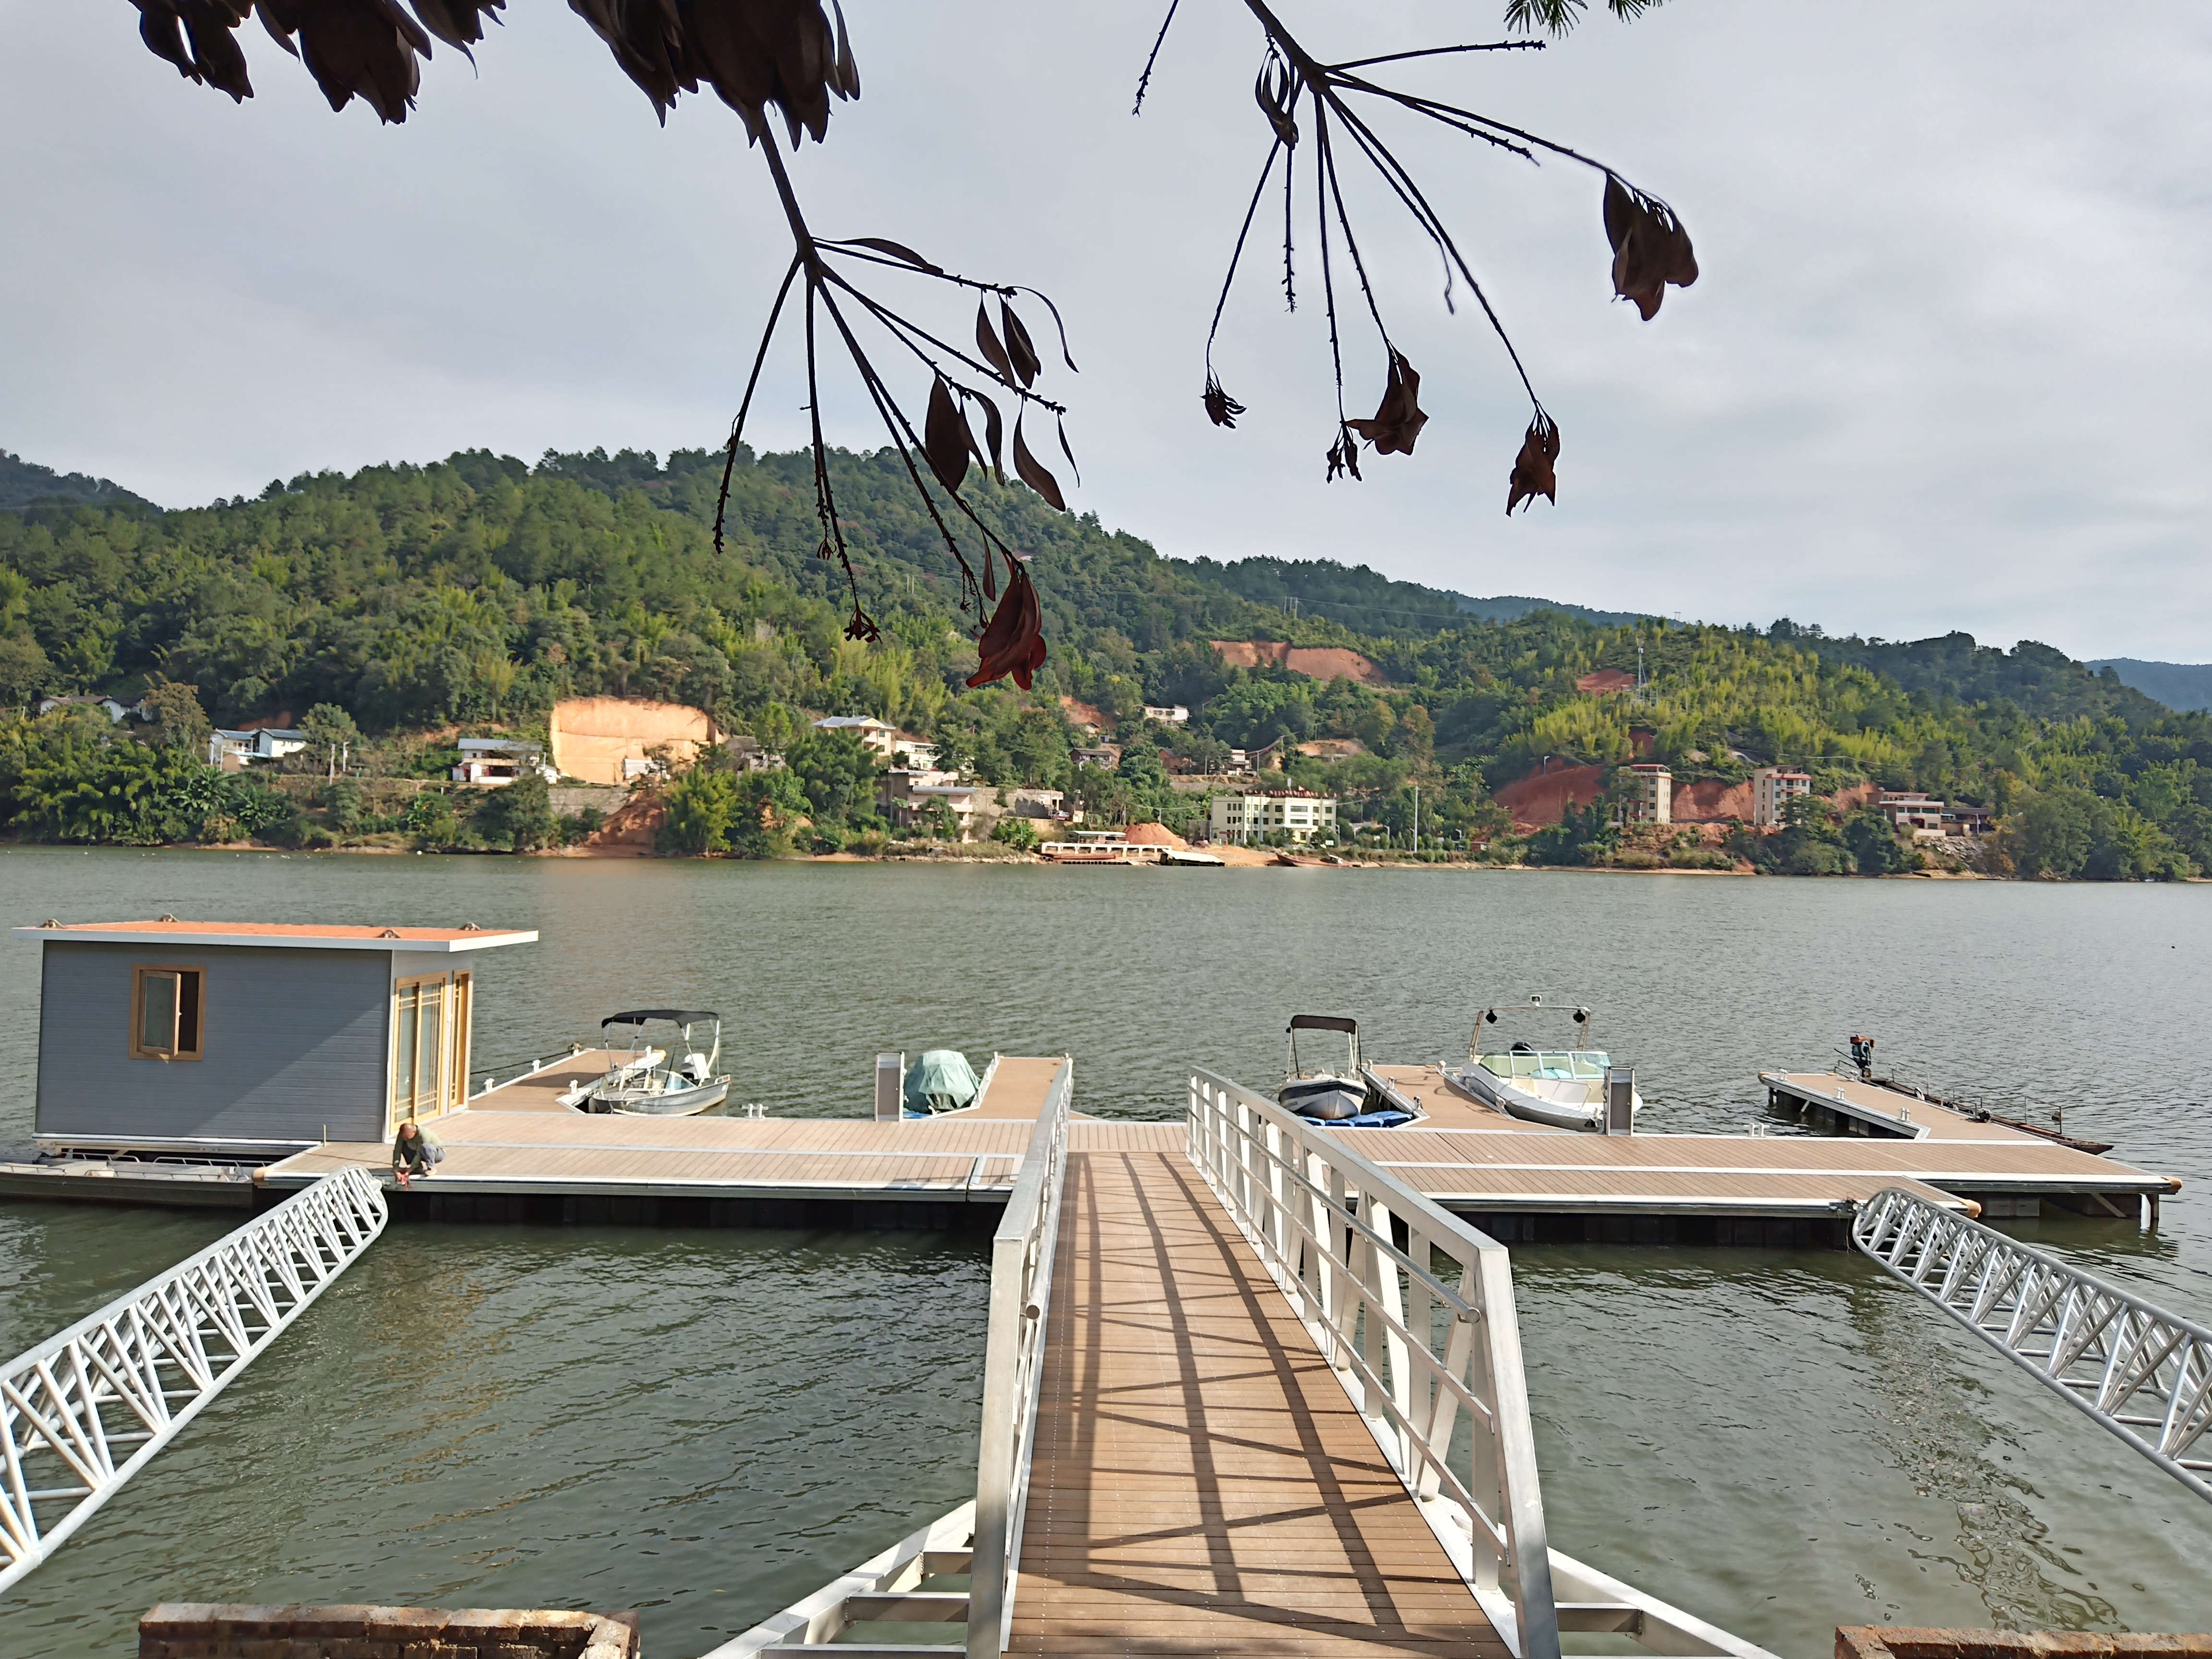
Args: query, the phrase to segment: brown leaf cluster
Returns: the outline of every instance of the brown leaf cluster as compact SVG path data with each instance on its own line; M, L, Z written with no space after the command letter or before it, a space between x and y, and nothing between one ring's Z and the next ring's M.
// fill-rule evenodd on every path
M1227 394L1210 370L1202 396L1202 403L1210 421L1218 427L1233 429L1237 417L1245 413L1245 406Z
M253 95L245 58L233 32L257 10L266 31L285 51L303 61L335 112L359 95L387 123L404 122L419 88L421 61L432 56L432 35L465 52L483 38L484 15L502 9L506 0L412 0L412 15L392 0L132 0L142 14L141 35L148 47L196 82L211 85L240 100Z
M1556 462L1560 452L1560 435L1556 423L1540 408L1533 417L1510 474L1507 512L1509 517L1518 505L1540 495L1556 504Z
M1374 418L1349 420L1346 424L1381 453L1413 454L1417 439L1428 417L1417 404L1420 377L1401 351L1392 349L1385 390Z
M971 690L1011 675L1020 690L1028 690L1032 687L1034 673L1045 663L1048 653L1042 633L1041 605L1024 564L1011 558L1006 591L979 639L979 668L965 683Z
M771 105L782 113L794 148L803 132L825 137L832 96L849 100L860 95L859 74L838 0L570 0L570 4L610 48L620 69L650 97L663 120L679 92L698 92L703 82L744 116L755 139L767 137L766 112ZM404 122L420 88L420 63L432 55L432 36L465 52L483 39L485 16L505 8L502 0L131 0L142 13L141 34L148 47L188 77L243 100L253 93L234 30L257 10L272 39L303 62L336 111L359 95L386 122Z
M570 0L570 3L609 46L620 67L647 94L664 121L679 91L696 93L703 82L743 117L756 140L767 137L766 109L772 105L782 113L794 149L803 131L821 143L826 136L832 95L849 100L860 96L860 77L840 6L831 0L835 25L817 0Z
M1617 295L1634 302L1646 322L1657 314L1668 283L1685 289L1696 282L1699 271L1688 234L1670 208L1626 186L1608 172L1603 196L1603 221L1613 253L1613 280Z

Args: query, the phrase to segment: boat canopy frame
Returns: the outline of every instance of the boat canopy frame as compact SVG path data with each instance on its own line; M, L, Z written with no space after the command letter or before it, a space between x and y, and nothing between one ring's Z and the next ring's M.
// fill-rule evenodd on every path
M721 1016L712 1011L670 1009L643 1009L623 1012L608 1016L601 1021L601 1030L614 1024L641 1025L653 1022L665 1022L686 1026L708 1021L719 1021Z
M1502 1053L1504 1049L1485 1050L1482 1042L1485 1028L1499 1024L1501 1015L1570 1013L1575 1024L1583 1029L1577 1033L1577 1041L1587 1041L1593 1034L1594 1011L1585 1004L1547 1004L1540 996L1533 995L1526 1004L1492 1005L1479 1012L1468 1047L1469 1061L1479 1062L1486 1052Z
M1294 1080L1313 1075L1300 1066L1296 1042L1299 1031L1333 1031L1347 1036L1350 1051L1350 1067L1345 1073L1328 1073L1352 1078L1360 1075L1360 1049L1358 1022L1354 1018L1313 1014L1293 1014L1285 1029L1289 1044L1287 1079Z

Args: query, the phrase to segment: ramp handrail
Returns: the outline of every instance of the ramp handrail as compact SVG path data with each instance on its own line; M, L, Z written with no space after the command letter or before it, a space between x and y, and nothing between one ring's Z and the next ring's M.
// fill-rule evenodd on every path
M209 1247L0 1368L0 1591L38 1566L262 1352L381 1233L387 1218L386 1200L375 1180L357 1167L323 1178Z
M1559 1659L1560 1635L1507 1251L1329 1135L1232 1081L1200 1070L1189 1077L1188 1151L1337 1371L1357 1379L1360 1411L1461 1569L1485 1613L1520 1659ZM1463 1411L1473 1427L1464 1469L1452 1467L1453 1432ZM1440 1254L1457 1269L1440 1279L1433 1263Z
M2212 1329L2166 1312L2139 1296L1996 1231L1897 1188L1883 1188L1864 1202L1852 1224L1856 1247L2202 1498L2212 1498L2212 1457L2190 1455L2212 1428Z
M1020 1537L1030 1474L1066 1170L1073 1060L1063 1060L1049 1086L994 1242L967 1636L969 1659L994 1659L1006 1650L1018 1571Z

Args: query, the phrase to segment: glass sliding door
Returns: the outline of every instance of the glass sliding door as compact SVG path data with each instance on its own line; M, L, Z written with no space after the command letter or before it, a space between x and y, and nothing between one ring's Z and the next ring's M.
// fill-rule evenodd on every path
M466 1098L471 977L465 973L420 976L399 981L394 990L387 1133L394 1132L402 1121L436 1117L458 1108Z

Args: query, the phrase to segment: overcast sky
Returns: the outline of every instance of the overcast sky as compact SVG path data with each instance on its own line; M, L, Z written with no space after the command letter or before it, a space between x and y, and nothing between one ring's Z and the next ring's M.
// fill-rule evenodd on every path
M1279 202L1231 300L1215 365L1249 411L1233 434L1207 425L1198 402L1205 325L1267 141L1250 91L1260 36L1235 0L1183 0L1141 119L1128 105L1164 0L846 0L866 91L793 166L817 231L894 237L955 268L1044 288L1061 303L1083 374L1053 376L1085 473L1070 501L1175 555L1331 556L1478 596L1513 592L1731 623L1791 617L1899 639L1962 628L1997 644L2035 637L2078 655L2212 659L2212 9L2196 0L2136 4L1677 0L1631 26L1601 16L1546 52L1460 58L1377 71L1595 155L1678 206L1695 237L1705 276L1647 325L1611 298L1595 175L1557 161L1540 167L1382 118L1474 261L1564 434L1559 503L1504 520L1505 480L1528 406L1479 313L1446 313L1435 256L1355 163L1346 189L1395 337L1421 372L1430 422L1413 457L1371 458L1365 483L1322 482L1333 416L1309 209L1295 317L1281 307ZM125 0L0 0L0 446L56 468L106 475L169 506L258 490L270 477L486 446L532 459L546 448L711 447L724 433L787 245L761 161L718 102L687 98L665 129L582 24L555 0L517 0L471 65L441 47L406 125L383 128L359 101L335 118L299 66L247 30L258 97L239 107L145 53ZM1500 1L1277 0L1310 47L1334 58L1500 36ZM803 390L780 356L756 430L763 447L800 441ZM1371 414L1384 364L1370 330L1347 315L1350 412ZM848 386L823 390L833 442L880 441ZM940 331L969 331L969 307L888 277ZM927 381L908 367L900 386L918 416Z

